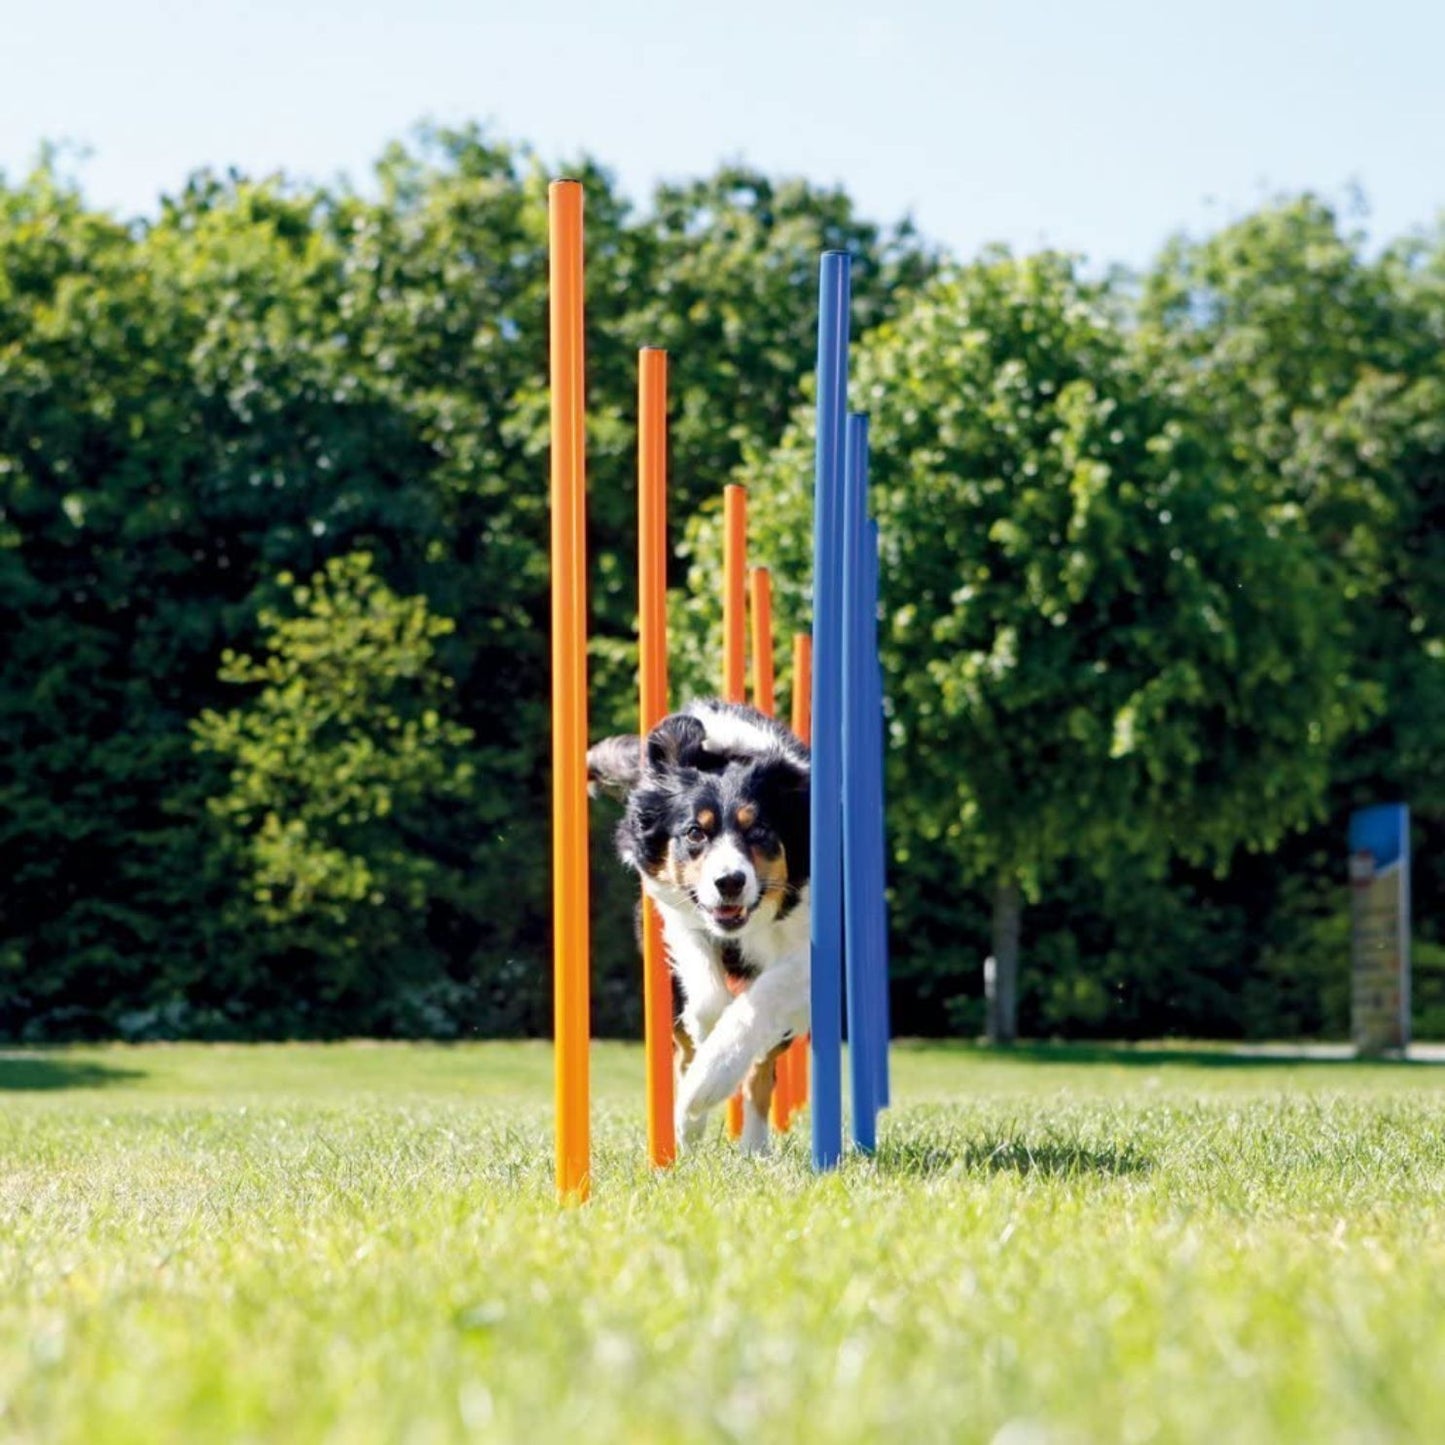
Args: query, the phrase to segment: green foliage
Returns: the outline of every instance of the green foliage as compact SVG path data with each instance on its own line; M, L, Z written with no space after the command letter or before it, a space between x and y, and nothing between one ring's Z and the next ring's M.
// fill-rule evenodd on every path
M592 715L597 733L634 726L634 348L661 343L671 355L674 579L675 696L717 689L716 519L723 481L752 482L754 555L775 565L781 638L807 621L810 462L807 411L817 251L841 245L855 253L856 402L873 412L885 572L898 1020L912 1031L974 1026L992 878L1016 870L1034 883L1022 984L1025 1029L1332 1028L1335 1005L1308 1005L1307 924L1337 879L1343 813L1357 802L1404 796L1416 809L1417 907L1429 942L1445 895L1445 774L1433 720L1445 710L1445 234L1424 235L1371 258L1310 198L1269 207L1212 237L1173 244L1136 289L1095 283L1055 255L947 268L909 229L861 219L845 192L729 166L631 204L594 160L568 165L588 186ZM148 222L125 226L94 210L48 166L0 190L0 990L0 1035L537 1032L547 1028L546 170L531 153L471 129L436 129L387 150L371 193L198 174ZM636 964L622 875L598 817L594 1000L599 1031L636 1027ZM322 576L330 620L294 600L286 576ZM417 662L414 676L386 672L388 648ZM1277 882L1296 866L1309 876L1297 894ZM1240 849L1278 848L1277 866Z
M207 710L195 725L199 745L225 759L231 786L208 803L233 837L258 912L277 942L311 951L363 978L408 945L434 893L447 894L447 871L434 856L433 819L450 805L468 800L474 767L464 756L472 731L443 716L451 681L436 669L436 641L454 630L450 620L430 615L423 597L399 598L375 575L368 553L333 558L309 583L293 589L295 616L262 610L259 620L266 651L260 660L228 651L223 654L222 679L260 689L249 702L225 714Z
M1104 876L1087 864L1063 866L1027 919L1030 944L1021 968L1021 1011L1029 1033L1058 1037L1254 1036L1256 1026L1268 1037L1319 1032L1301 1025L1277 999L1272 1010L1255 1007L1263 998L1247 993L1251 940L1248 914L1234 891L1224 891L1210 874L1176 863L1161 877L1127 866ZM1311 961L1322 975L1344 974L1340 956L1325 951Z
M1102 289L1084 284L1059 257L975 266L925 291L913 312L860 346L857 390L871 410L878 457L875 502L884 534L887 671L894 681L894 738L924 803L918 830L979 870L1042 873L1062 858L1165 857L1171 847L1198 861L1225 860L1237 845L1267 846L1314 806L1341 721L1332 688L1339 659L1331 637L1332 607L1301 529L1252 500L1134 364Z
M76 195L43 168L15 189L0 189L0 637L0 917L0 1029L51 1027L78 1033L106 1029L105 1000L174 989L213 935L192 867L201 850L196 826L184 809L189 784L182 709L194 705L187 660L212 640L211 622L184 605L194 586L195 509L183 492L191 442L176 404L176 365L186 343L167 327L159 284L124 228L85 209Z
M924 951L940 946L937 927L914 927L926 896L957 883L985 886L1000 875L1045 880L1069 859L1104 873L1165 867L1170 857L1224 867L1237 847L1264 848L1319 810L1333 744L1352 715L1338 682L1345 665L1336 602L1298 514L1267 502L1138 361L1110 290L1082 280L1067 259L1046 255L1018 261L1001 257L936 278L897 320L875 329L856 347L854 397L872 416L874 503L883 546L883 650L891 732L890 809L899 935ZM806 613L811 494L807 416L777 452L751 469L759 550L781 578L781 612L793 626ZM1104 1021L1102 988L1069 985L1078 1008L1040 1007L1038 1023ZM696 586L717 567L717 527L707 518L695 527Z
M91 210L47 168L0 193L0 634L0 915L0 1033L542 1030L547 1021L546 173L531 155L470 130L426 132L379 162L377 197L199 174L149 224L126 228ZM595 711L599 729L632 725L634 347L659 340L674 343L676 518L721 481L747 441L784 414L809 363L810 294L796 285L821 241L860 247L860 304L889 315L898 281L932 264L904 229L886 234L855 218L847 197L737 171L660 193L655 214L637 218L604 172L585 158L567 168L587 184ZM293 807L296 792L318 804L324 789L296 740L252 736L251 786L286 797L287 808L239 801L220 752L192 749L191 721L233 706L216 661L227 650L259 657L287 590L276 581L359 551L375 557L375 575L457 625L431 641L452 693L472 782L427 819L389 817L390 845L363 839L388 779L368 752L345 807L355 847ZM632 1026L636 967L630 926L598 930L599 1027ZM319 901L355 920L379 875L387 902L381 931L330 928ZM215 816L216 798L257 809L245 856ZM719 406L711 382L722 373L754 378L746 407ZM418 895L413 871L428 878L424 916L401 917ZM696 326L665 302L675 289ZM377 961L404 936L394 967Z
M1442 242L1401 245L1372 266L1361 259L1359 237L1343 235L1331 210L1309 197L1268 209L1199 244L1176 243L1146 284L1142 307L1144 352L1214 435L1227 437L1237 466L1264 493L1298 509L1347 609L1351 686L1375 706L1349 748L1340 781L1366 800L1384 793L1407 797L1423 810L1438 814L1443 799L1441 754L1419 730L1445 701L1445 552L1440 541L1445 503L1445 379L1439 345L1445 313L1438 276Z
M1341 886L1341 835L1348 810L1371 802L1406 800L1415 819L1415 925L1427 944L1441 940L1439 899L1444 896L1445 764L1436 720L1445 713L1445 410L1445 284L1445 235L1438 231L1398 244L1372 262L1324 203L1308 196L1267 208L1214 236L1173 246L1145 283L1140 345L1204 427L1227 441L1238 467L1262 493L1297 509L1343 608L1347 662L1337 690L1364 703L1332 754L1325 823L1286 854L1252 903L1267 978L1276 960L1318 954L1309 936L1320 905L1299 900L1337 897ZM1345 1009L1335 972L1323 992L1325 1007L1292 1003L1281 1020L1313 1016L1321 1028L1338 1028ZM1330 952L1343 969L1342 925L1335 925Z

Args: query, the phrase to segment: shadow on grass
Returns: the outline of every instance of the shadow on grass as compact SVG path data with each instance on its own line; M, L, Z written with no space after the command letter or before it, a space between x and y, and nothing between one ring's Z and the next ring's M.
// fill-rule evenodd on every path
M145 1077L144 1071L37 1053L0 1053L0 1092L13 1091L33 1092L99 1088L126 1083Z
M1045 1140L1032 1142L1016 1138L987 1137L966 1142L933 1144L919 1141L881 1141L874 1157L876 1166L891 1173L918 1178L965 1173L1009 1172L1021 1175L1037 1174L1049 1177L1127 1177L1145 1174L1153 1168L1153 1160L1128 1144L1091 1146L1074 1141Z
M1100 1043L1024 1043L998 1047L984 1043L918 1040L904 1042L894 1041L893 1048L967 1055L992 1061L1080 1066L1097 1065L1150 1068L1173 1065L1211 1069L1243 1069L1296 1068L1300 1066L1397 1069L1445 1067L1445 1051L1425 1056L1358 1056L1340 1051L1283 1046L1210 1048L1184 1045L1179 1047Z

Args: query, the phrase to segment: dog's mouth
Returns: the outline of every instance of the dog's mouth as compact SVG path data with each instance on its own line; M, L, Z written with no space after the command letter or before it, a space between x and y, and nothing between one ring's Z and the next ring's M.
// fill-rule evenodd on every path
M743 927L750 915L750 910L740 904L721 904L707 909L708 914L712 921L725 931L735 931Z

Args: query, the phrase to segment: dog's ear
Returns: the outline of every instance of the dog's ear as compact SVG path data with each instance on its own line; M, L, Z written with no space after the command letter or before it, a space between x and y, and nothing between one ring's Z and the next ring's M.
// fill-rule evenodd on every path
M703 746L706 736L705 728L697 718L685 713L675 713L663 719L650 733L646 742L646 765L649 773L660 774L686 767L698 767L703 761Z
M642 750L639 738L635 734L608 738L594 745L587 753L587 774L589 795L594 798L604 794L624 800L639 781L642 765Z
M758 765L753 772L752 788L785 850L789 883L796 889L807 881L810 864L810 775L808 767L795 757L778 755Z
M777 754L758 764L753 771L753 786L761 795L778 801L808 796L810 784L810 771L808 766L797 759L783 754Z
M625 813L614 835L618 853L622 863L654 875L667 857L671 810L675 795L666 787L649 786L644 775L643 783L629 794Z

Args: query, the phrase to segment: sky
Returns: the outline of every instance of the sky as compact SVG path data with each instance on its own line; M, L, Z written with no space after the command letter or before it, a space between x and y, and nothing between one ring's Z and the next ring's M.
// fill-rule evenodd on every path
M1095 264L1144 265L1171 233L1211 231L1277 194L1312 189L1337 203L1379 244L1437 221L1445 207L1445 4L1438 0L1121 0L981 2L977 0L727 0L711 4L596 0L98 0L0 0L0 172L16 179L48 140L83 148L65 161L90 201L126 216L155 215L159 199L203 166L326 181L345 175L364 188L375 156L421 122L484 122L496 137L528 142L558 169L584 151L608 166L639 203L658 180L704 175L725 160L847 188L863 215L884 223L910 215L926 236L965 258L992 241L1028 251L1048 244L1084 254Z

